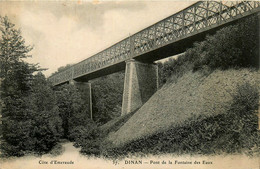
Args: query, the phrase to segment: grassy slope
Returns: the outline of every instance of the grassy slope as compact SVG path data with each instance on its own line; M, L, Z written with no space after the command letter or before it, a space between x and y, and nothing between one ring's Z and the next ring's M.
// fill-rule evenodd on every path
M195 114L199 114L207 116L222 113L228 108L228 104L231 98L231 95L234 91L236 86L247 81L251 84L259 86L260 83L259 72L251 71L247 69L240 70L231 70L223 71L217 70L208 76L206 77L197 72L193 73L189 72L179 79L177 83L170 83L165 85L151 97L149 101L138 111L116 132L109 135L108 139L117 145L124 144L141 137L153 134L160 131L164 131L171 126L181 124L186 119L193 116Z

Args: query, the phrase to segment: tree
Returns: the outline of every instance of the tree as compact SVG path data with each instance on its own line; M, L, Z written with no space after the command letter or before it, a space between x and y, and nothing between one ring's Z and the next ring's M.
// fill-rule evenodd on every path
M20 140L24 140L29 137L27 134L30 129L30 121L25 122L28 117L26 116L27 112L22 110L26 110L26 101L25 96L29 96L30 84L33 77L33 73L37 70L36 66L27 63L22 60L26 58L31 56L29 54L33 47L25 45L25 41L21 35L21 31L16 29L14 24L9 21L8 17L0 17L0 32L1 36L0 41L0 67L1 89L1 97L3 104L2 112L3 132L3 138L5 142L9 145L5 147L11 155L18 155L17 153L19 148L22 147L28 148L29 144L28 143L26 147Z
M257 46L257 42L258 34L257 36L258 28L257 24L258 22L257 16L252 16L240 20L237 24L226 27L221 29L211 36L207 36L203 42L197 43L189 50L187 52L188 57L192 57L195 58L194 69L195 70L201 69L205 67L212 69L210 70L219 69L227 69L233 67L258 67L259 59L258 55L256 55L258 47Z
M0 44L0 67L1 65L0 73L0 77L2 81L1 85L2 97L12 96L22 94L26 94L30 88L30 81L32 78L32 73L37 70L36 65L29 64L23 61L23 59L30 57L29 53L33 47L25 45L25 41L21 35L21 31L16 29L13 24L9 21L8 17L0 17L0 31L1 35Z
M50 150L59 140L63 134L62 121L60 117L56 99L55 94L51 87L51 83L48 83L44 75L40 72L34 76L34 80L32 82L32 88L31 92L30 97L26 97L31 100L28 101L31 111L29 114L33 129L30 136L34 141L34 151L39 152L45 152Z
M167 79L173 74L175 70L175 66L177 65L177 60L175 59L170 58L170 59L166 61L163 64L162 62L158 62L158 66L159 70L158 69L159 79L159 85L161 86L166 83Z
M60 116L62 120L62 126L64 130L63 136L68 139L68 137L71 132L75 127L82 126L86 128L87 129L89 128L89 124L93 124L93 120L90 120L88 109L89 109L85 102L82 98L80 93L76 87L77 86L71 85L64 85L55 90L55 94L57 99L57 104L59 111Z
M32 49L31 45L26 47L24 38L21 35L21 31L16 29L14 24L11 23L7 17L0 17L0 31L1 35L0 42L0 67L1 89L1 97L3 104L2 112L3 132L3 142L1 142L1 148L5 155L14 156L24 155L26 152L31 151L41 153L50 150L57 142L62 132L61 125L61 120L59 119L55 96L45 78L42 74L33 75L33 73L39 70L37 66L26 62L23 59L30 57L29 53Z
M58 73L63 71L72 66L74 65L72 64L67 64L66 66L62 66L58 68L56 72L52 73L51 76L52 76Z
M95 79L92 83L93 95L93 117L94 121L101 125L104 124L109 121L116 117L120 116L121 112L122 100L123 96L124 80L124 74L123 72L119 72L113 74Z

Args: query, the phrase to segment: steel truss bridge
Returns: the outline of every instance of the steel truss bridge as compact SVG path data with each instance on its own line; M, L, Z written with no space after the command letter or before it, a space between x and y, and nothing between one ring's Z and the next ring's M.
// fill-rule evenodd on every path
M54 75L48 78L55 86L69 81L73 79L81 81L85 81L118 71L123 70L125 66L125 60L134 59L147 62L152 62L185 51L186 48L191 46L194 41L202 40L205 36L205 35L214 31L225 25L230 24L243 17L259 12L260 8L260 1L199 1L177 13L146 28L123 40L100 52Z

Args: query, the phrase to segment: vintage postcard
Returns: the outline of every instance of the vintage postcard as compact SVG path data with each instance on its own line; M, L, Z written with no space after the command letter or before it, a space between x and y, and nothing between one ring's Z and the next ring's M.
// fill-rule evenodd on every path
M102 0L54 1L28 1L0 1L0 169L145 169L260 169L260 110L259 106L260 80L259 64L260 52L260 1L222 1L128 0L112 1Z

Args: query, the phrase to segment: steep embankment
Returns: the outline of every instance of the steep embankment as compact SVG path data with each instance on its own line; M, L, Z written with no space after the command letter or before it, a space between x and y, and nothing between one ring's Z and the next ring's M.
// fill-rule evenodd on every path
M223 71L217 70L207 76L205 76L198 72L193 73L189 72L184 75L175 83L169 83L165 85L152 96L145 105L136 112L118 131L109 135L108 140L113 142L116 145L121 145L145 136L151 135L157 132L163 131L172 126L180 124L185 120L195 115L202 115L206 117L222 113L228 109L232 96L236 89L237 85L247 82L253 85L259 85L260 83L259 70L258 72L247 69L240 70L231 70Z

